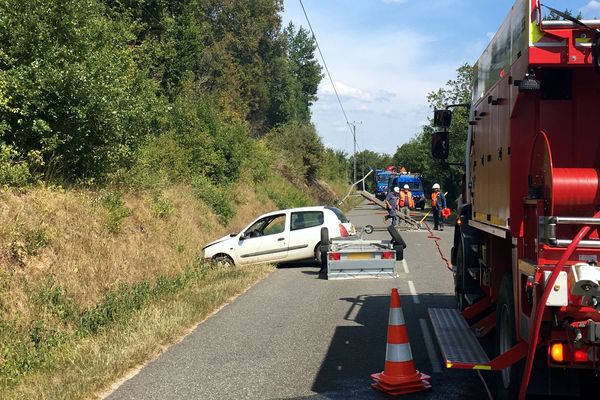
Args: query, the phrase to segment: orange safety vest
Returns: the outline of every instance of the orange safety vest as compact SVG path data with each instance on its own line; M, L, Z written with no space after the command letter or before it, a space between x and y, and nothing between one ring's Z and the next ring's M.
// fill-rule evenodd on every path
M414 208L414 203L411 192L410 191L406 193L402 190L400 193L400 198L399 203L400 207L404 207L405 205L405 199L407 196L408 200L408 204L409 208Z
M437 198L439 194L439 192L433 192L431 196L432 200L432 207L434 207L434 209L437 205Z

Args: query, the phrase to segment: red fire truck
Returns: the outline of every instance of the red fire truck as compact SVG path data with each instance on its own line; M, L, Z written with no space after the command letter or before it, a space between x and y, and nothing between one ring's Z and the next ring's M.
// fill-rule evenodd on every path
M597 120L600 102L600 20L581 21L545 6L538 0L518 0L475 66L473 92L465 157L465 174L462 202L455 230L452 260L455 271L455 287L458 309L430 309L429 314L448 368L476 369L497 371L496 398L524 398L529 393L577 395L580 386L595 380L600 367L600 199L600 124ZM448 157L448 134L445 129L432 136L432 156L439 158ZM452 110L435 111L434 123L441 128L450 127ZM480 337L494 336L495 350L484 350ZM541 18L548 9L562 16L561 20L552 21Z

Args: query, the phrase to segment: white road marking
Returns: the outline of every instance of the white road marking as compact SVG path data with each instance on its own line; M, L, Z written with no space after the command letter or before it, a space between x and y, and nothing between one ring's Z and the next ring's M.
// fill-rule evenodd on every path
M405 259L402 259L402 262L403 268L406 274L409 274L409 271L407 263Z
M442 373L441 365L437 356L430 332L427 323L425 319L421 318L420 317L419 321L422 333L422 336L426 346L426 348L433 372L438 373Z
M420 301L418 297L418 294L414 285L413 281L408 280L409 290L410 290L413 300L413 302L416 304L420 304Z

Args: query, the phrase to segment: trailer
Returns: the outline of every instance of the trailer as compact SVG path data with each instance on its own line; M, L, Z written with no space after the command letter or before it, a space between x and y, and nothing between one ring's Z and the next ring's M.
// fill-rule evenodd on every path
M518 0L475 66L472 98L469 115L469 128L465 149L465 175L461 206L455 229L452 257L457 309L430 309L429 313L447 368L475 369L497 371L496 399L524 398L529 393L555 394L575 396L583 393L582 386L598 382L594 376L600 369L600 243L600 138L596 116L600 93L600 21L580 21L551 8L564 20L552 21L542 19L544 6L537 0ZM452 109L435 111L434 123L445 130L432 134L432 156L447 159L449 145L447 129L451 126ZM478 340L490 334L495 340L495 349L486 351Z
M329 244L321 250L327 255L321 258L326 259L326 276L328 280L360 278L395 278L397 274L396 262L403 259L403 252L406 244L397 230L391 226L386 228L392 237L388 240L375 240L363 238L362 232L367 233L373 232L373 227L368 225L355 237L329 239Z

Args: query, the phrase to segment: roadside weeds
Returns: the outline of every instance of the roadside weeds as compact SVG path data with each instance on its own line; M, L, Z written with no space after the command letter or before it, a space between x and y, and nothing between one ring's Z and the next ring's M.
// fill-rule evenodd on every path
M211 270L199 281L175 293L163 296L158 298L132 314L131 318L125 318L100 330L97 334L82 338L72 338L53 350L49 355L51 367L26 375L16 386L0 390L0 398L23 399L39 398L50 399L62 399L101 398L110 393L105 390L110 384L149 359L156 357L169 345L179 340L182 334L194 327L236 296L243 292L274 270L272 266L259 265L239 268Z

